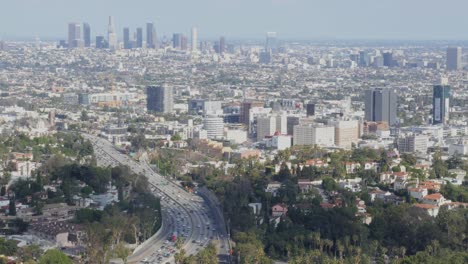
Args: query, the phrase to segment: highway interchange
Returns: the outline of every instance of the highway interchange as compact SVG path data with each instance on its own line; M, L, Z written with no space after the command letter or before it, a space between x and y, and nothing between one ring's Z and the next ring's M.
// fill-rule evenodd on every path
M218 204L206 190L200 190L203 197L195 193L190 193L174 182L169 181L159 174L153 171L147 162L137 162L128 156L121 153L108 141L99 137L83 133L84 138L90 140L93 144L98 166L114 166L121 165L128 166L135 174L147 176L152 192L161 199L163 223L161 229L152 237L139 246L128 259L126 263L175 263L174 255L177 251L175 243L170 241L170 237L175 232L184 239L183 247L188 255L195 254L212 242L217 246L218 250L219 263L230 263L228 235L222 214Z

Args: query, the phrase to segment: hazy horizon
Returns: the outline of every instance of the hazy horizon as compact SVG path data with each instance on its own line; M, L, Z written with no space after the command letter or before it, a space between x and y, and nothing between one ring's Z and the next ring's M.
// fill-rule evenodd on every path
M349 0L345 1L335 0L209 0L190 1L186 0L159 1L143 0L126 1L116 0L82 0L78 1L58 0L16 0L3 3L0 18L1 30L0 39L32 39L36 37L53 40L66 39L68 22L90 23L93 40L96 35L106 35L108 15L114 16L118 37L122 39L122 28L128 26L133 33L137 27L145 27L146 22L155 22L158 37L166 36L170 38L175 31L190 35L190 28L194 26L198 28L200 39L208 39L223 36L234 39L263 39L266 31L276 31L280 39L299 39L303 40L318 39L421 40L467 40L468 17L464 13L468 6L468 2L461 0L410 0Z

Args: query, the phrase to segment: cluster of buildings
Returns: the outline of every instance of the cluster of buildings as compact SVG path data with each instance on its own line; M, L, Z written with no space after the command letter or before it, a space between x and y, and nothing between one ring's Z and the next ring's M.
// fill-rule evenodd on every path
M0 42L0 135L26 134L31 138L50 135L62 130L78 130L98 134L123 147L138 143L139 138L156 143L151 146L174 149L190 149L206 158L224 160L216 165L224 169L233 168L233 159L254 158L262 162L273 160L278 151L305 146L317 146L328 152L358 148L385 149L394 156L413 153L420 168L430 168L434 151L440 151L444 160L454 155L468 155L468 81L460 47L441 47L437 42L414 46L391 44L386 46L364 43L345 46L334 43L308 42L282 43L275 32L267 32L266 41L245 43L233 40L228 45L224 37L210 41L200 41L197 28L191 28L190 39L182 33L175 33L170 40L158 39L154 23L149 23L133 32L127 26L123 31L123 39L120 43L112 16L109 20L107 36L97 36L93 45L90 24L70 23L68 27L68 39L57 43L32 43ZM417 202L415 206L435 216L441 206L456 206L430 187L438 182L411 182L407 173L380 172L376 161L367 161L362 164L350 162L345 164L346 174L353 175L360 169L377 170L382 183L391 185L394 190L406 189ZM0 166L2 170L11 165L12 180L30 176L42 163L23 153L9 153L8 160ZM100 208L117 200L115 189L109 188L108 192L100 196L74 197L75 207ZM63 238L66 226L58 224L74 208L66 208L55 217L37 226L36 234L55 228L56 232L48 231L48 235ZM370 197L391 202L402 202L394 193L375 189ZM283 203L268 207L274 220L286 214L288 209ZM358 192L363 187L359 181L342 181L339 186ZM323 196L324 207L340 206L340 200L331 194ZM297 187L304 192L321 184L303 179ZM313 160L299 166L327 167L328 161ZM281 183L270 183L265 191L272 192L281 188ZM362 201L356 201L359 212L368 218ZM204 164L186 164L181 171ZM254 212L262 211L261 205L252 204ZM461 178L447 180L458 184L465 180ZM27 214L26 207L17 212ZM71 240L63 243L74 244Z

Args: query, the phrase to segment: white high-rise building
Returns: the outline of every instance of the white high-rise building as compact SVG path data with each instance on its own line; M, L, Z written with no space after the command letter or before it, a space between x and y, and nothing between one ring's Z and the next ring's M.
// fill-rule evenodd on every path
M109 16L108 33L108 39L109 49L114 50L118 48L117 37L115 29L114 20L112 16Z
M295 125L294 128L294 133L293 139L294 145L316 145L320 146L329 147L334 146L335 140L335 129L333 126L311 125Z
M191 32L191 50L192 52L196 52L198 50L197 46L198 38L198 31L196 27L192 27Z
M425 154L427 152L428 146L428 140L429 142L428 136L424 135L421 135L411 134L409 135L402 135L398 138L397 142L398 150L401 153L421 153Z
M222 117L212 116L208 116L204 118L203 123L203 129L207 131L207 137L211 139L212 138L222 138L224 135L224 126L223 119Z

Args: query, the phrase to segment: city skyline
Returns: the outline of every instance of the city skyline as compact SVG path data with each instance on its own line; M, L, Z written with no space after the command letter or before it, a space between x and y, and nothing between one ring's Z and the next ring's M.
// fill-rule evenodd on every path
M77 2L49 0L22 0L4 4L3 10L9 10L0 17L0 23L10 25L3 29L0 39L31 39L36 38L58 40L66 34L66 24L73 21L90 23L93 36L106 34L107 16L115 16L116 32L122 32L124 27L134 28L142 27L149 22L154 22L157 34L161 36L170 36L174 32L180 32L189 35L191 27L197 27L199 31L199 38L215 38L222 35L228 38L263 38L264 32L275 31L284 39L401 39L430 40L434 39L461 40L468 39L465 29L468 24L468 18L465 19L461 12L467 4L460 0L451 0L443 2L435 0L423 1L385 0L377 2L366 0L360 1L354 0L343 3L335 1L326 2L297 0L263 0L252 2L244 0L232 1L222 1L204 0L193 3L166 2L160 3L144 0L129 3L121 1L102 0L98 2L87 0ZM41 15L54 8L54 16L46 17ZM28 20L13 16L20 11ZM127 10L136 10L129 14ZM460 8L451 8L456 5Z

